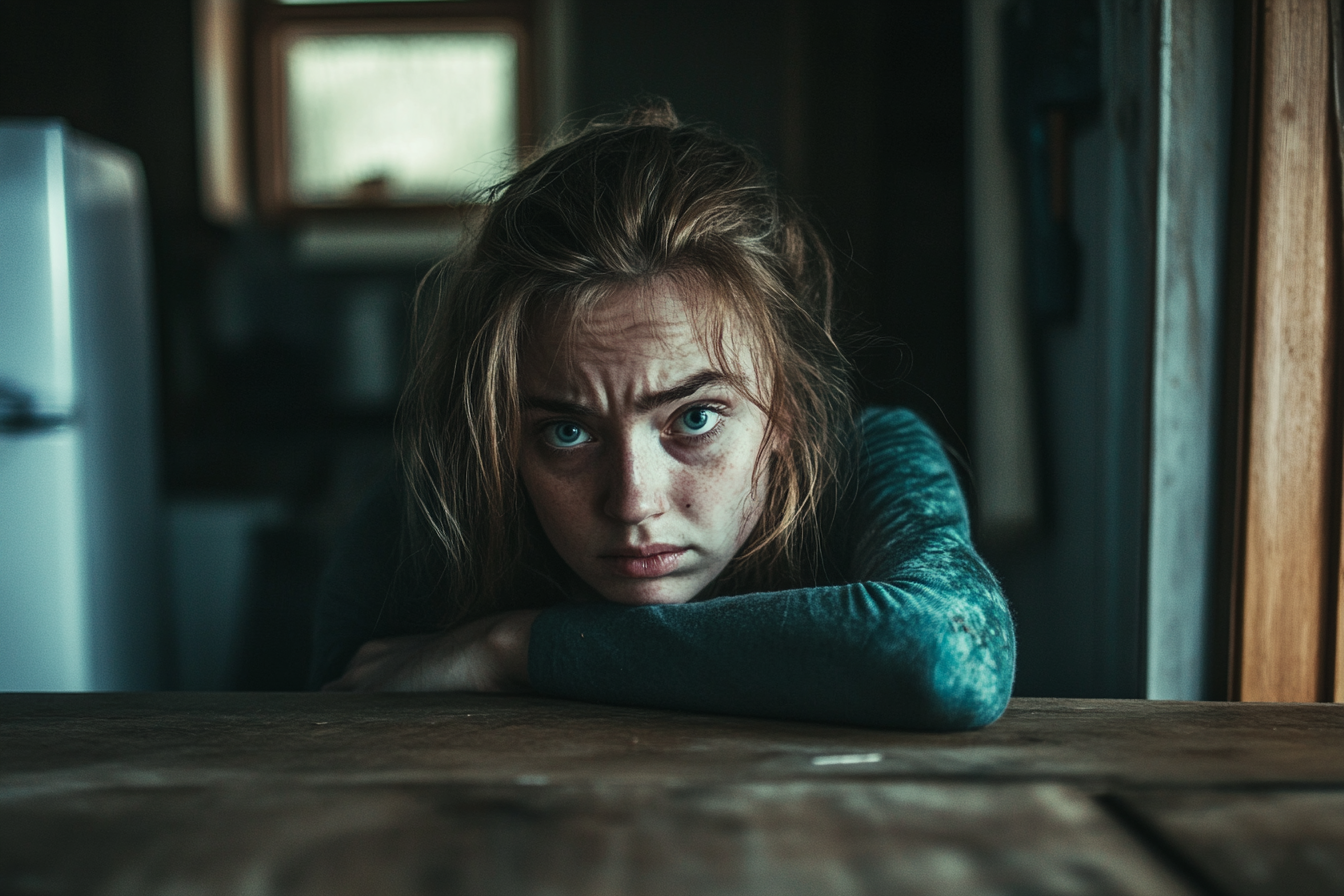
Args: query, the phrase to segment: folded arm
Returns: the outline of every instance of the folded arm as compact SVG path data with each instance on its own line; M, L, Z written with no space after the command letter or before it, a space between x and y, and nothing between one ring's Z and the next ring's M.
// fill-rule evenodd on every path
M585 700L899 728L960 729L989 724L1004 710L1011 688L1016 655L1012 621L998 584L970 545L965 506L953 473L935 437L912 413L872 410L865 415L855 494L836 550L844 554L847 584L726 597L695 604L634 608L603 604L555 607L542 612L532 626L528 670L532 687L545 693Z
M908 411L868 411L862 423L855 481L829 549L843 584L726 597L676 606L630 607L599 602L501 614L445 633L425 635L413 615L398 619L391 583L406 559L394 549L395 502L365 514L366 524L352 533L357 544L386 561L332 569L317 628L314 680L336 689L513 690L529 686L547 694L579 700L913 729L965 729L987 724L1002 714L1011 689L1016 654L1012 620L999 586L970 544L964 500L936 436Z

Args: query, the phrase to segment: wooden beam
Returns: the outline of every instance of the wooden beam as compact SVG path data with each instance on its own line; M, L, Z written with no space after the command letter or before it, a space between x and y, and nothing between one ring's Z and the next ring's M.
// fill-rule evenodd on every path
M1240 700L1311 701L1333 697L1333 668L1325 675L1335 635L1325 601L1334 588L1326 566L1335 553L1331 544L1331 409L1333 332L1333 191L1329 109L1330 75L1328 0L1267 0L1264 4L1259 187L1247 481L1244 584L1240 624Z
M1335 393L1334 452L1338 504L1334 507L1338 539L1336 543L1334 593L1327 608L1334 613L1334 653L1332 698L1334 702L1344 702L1344 410L1339 407L1344 398L1344 359L1341 355L1341 341L1344 337L1344 320L1340 320L1341 271L1337 263L1335 268L1336 314ZM1337 255L1344 247L1340 231L1340 213L1344 211L1344 0L1329 0L1333 113L1331 127L1334 138L1335 159L1340 165L1336 170L1334 197L1337 203L1335 216L1336 240L1333 247Z
M1344 703L1344 521L1341 521L1337 555L1335 592L1334 596L1335 634L1332 700L1337 703ZM1344 495L1341 495L1341 506L1344 506ZM1343 473L1340 481L1344 481Z

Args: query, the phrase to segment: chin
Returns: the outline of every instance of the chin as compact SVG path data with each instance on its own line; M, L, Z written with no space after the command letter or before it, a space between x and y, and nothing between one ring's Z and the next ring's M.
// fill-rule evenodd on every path
M704 587L685 580L668 579L605 581L599 584L590 582L604 599L614 603L631 606L657 606L689 603Z

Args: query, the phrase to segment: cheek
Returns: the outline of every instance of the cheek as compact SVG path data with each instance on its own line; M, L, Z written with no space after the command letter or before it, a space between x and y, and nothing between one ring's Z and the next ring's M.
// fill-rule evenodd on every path
M679 496L679 503L685 515L720 532L725 539L744 540L760 515L763 504L764 476L759 486L753 488L758 440L748 440L746 445L736 446L711 464L689 470Z
M587 505L581 483L572 477L558 476L537 462L524 459L520 466L520 475L525 489L539 520L553 541L571 531L570 523L577 520Z

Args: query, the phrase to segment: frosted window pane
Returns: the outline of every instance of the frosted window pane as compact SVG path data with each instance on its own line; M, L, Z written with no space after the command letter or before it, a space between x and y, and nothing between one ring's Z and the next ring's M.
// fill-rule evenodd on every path
M511 35L501 33L458 33L305 36L294 41L288 52L290 183L294 198L301 203L319 203L360 197L428 201L459 200L476 188L505 177L513 165L516 136L517 44Z

